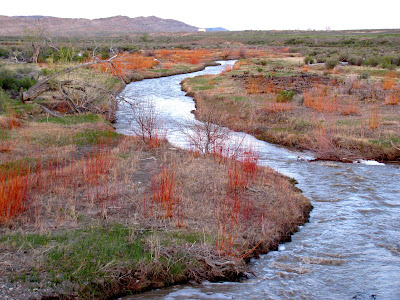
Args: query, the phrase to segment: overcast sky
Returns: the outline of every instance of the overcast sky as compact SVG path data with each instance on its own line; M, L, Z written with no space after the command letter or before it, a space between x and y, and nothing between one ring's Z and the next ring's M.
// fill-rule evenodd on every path
M325 29L329 27L334 30L353 29L400 28L400 0L382 0L378 1L366 0L335 0L331 1L317 0L287 0L279 1L261 0L257 1L251 0L149 0L130 0L108 1L71 0L65 1L43 0L18 0L17 2L9 1L2 1L0 8L0 15L13 16L40 15L60 17L93 19L121 15L130 17L149 16L156 16L162 18L178 20L197 27L222 27L232 30L243 30L304 29Z

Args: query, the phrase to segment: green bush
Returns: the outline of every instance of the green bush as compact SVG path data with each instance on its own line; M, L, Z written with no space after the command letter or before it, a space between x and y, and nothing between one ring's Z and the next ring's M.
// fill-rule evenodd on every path
M282 90L277 96L276 102L288 102L292 101L294 96L294 92L292 91Z
M0 49L0 58L3 58L8 57L9 53L10 52L5 49L1 48Z
M109 53L105 51L103 51L99 53L100 56L102 60L106 60L110 58Z
M327 57L323 55L318 55L316 58L316 62L319 63L325 63L327 59Z
M36 82L36 80L30 75L25 76L9 70L4 69L0 71L0 86L3 90L8 91L19 92L21 87L25 90L26 90L33 86Z
M363 62L363 58L360 56L350 56L348 60L349 64L354 65L361 66Z
M308 56L304 59L305 64L310 64L314 63L314 59L312 57Z
M369 57L362 62L362 65L366 66L370 66L374 67L378 66L379 62L379 61L378 57L374 57L376 56L372 57Z
M73 61L80 62L82 62L86 60L89 56L88 52L80 52L75 56L73 57Z
M329 58L331 59L328 59L325 63L326 68L331 69L332 69L338 64L338 60L333 58Z

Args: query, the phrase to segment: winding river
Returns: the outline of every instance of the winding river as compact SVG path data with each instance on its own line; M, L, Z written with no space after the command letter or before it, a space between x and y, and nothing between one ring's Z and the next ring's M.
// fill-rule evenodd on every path
M250 264L255 276L240 283L204 283L200 285L175 286L167 289L153 291L140 295L130 296L123 299L400 299L400 165L387 165L370 162L347 164L328 162L307 162L306 158L312 155L301 152L296 152L258 140L251 136L240 133L234 133L233 141L243 139L259 151L261 164L270 166L282 173L294 178L299 182L298 186L311 201L314 207L311 215L310 222L301 227L300 231L293 235L291 242L280 245L279 250L265 255ZM221 72L226 64L233 64L228 61L217 67L209 67L199 72L131 83L126 88L123 94L125 98L136 102L151 101L162 114L163 123L167 130L167 139L173 144L179 147L187 147L185 137L179 129L180 124L195 121L191 112L195 107L193 100L182 91L179 84L184 78L206 74L215 74ZM129 105L121 105L118 113L116 126L119 133L131 134L131 113Z

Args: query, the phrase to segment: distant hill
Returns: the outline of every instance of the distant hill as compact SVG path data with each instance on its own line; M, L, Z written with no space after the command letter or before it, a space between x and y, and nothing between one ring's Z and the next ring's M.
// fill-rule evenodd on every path
M228 31L230 30L220 27L215 27L213 28L205 28L207 32L210 31Z
M131 18L124 16L118 16L106 18L94 19L59 18L44 16L18 16L12 17L4 16L0 16L0 36L8 36L23 35L26 29L45 28L45 32L50 35L57 36L65 36L69 35L78 36L107 36L111 35L135 33L168 32L197 32L198 28L176 20L168 19L162 19L154 16Z

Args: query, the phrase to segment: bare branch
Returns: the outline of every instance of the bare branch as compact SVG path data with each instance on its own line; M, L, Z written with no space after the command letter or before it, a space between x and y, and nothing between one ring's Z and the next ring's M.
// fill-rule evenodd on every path
M396 146L393 142L392 140L391 143L391 144L393 148L399 151L400 151L400 147Z
M133 104L126 101L131 106L133 113L133 119L132 130L145 141L151 140L155 138L159 138L166 135L159 113L152 102L148 101L143 102L137 105L133 105Z
M62 116L52 111L44 106L40 104L38 104L40 108L46 112L47 113L57 118L63 118Z
M203 122L193 121L193 123L186 126L180 126L180 130L187 138L190 145L196 150L202 153L207 154L211 152L216 150L216 148L221 146L229 137L230 131L221 125L221 120L218 120L217 117L213 111L206 111L208 112L203 112L201 118Z
M107 60L97 60L77 65L59 71L55 74L45 78L37 83L25 92L22 95L22 100L25 101L33 100L34 99L43 93L47 91L54 90L57 84L55 84L57 77L71 72L76 69L81 68L87 67L95 64L102 63L111 63L112 65L112 61L118 56L116 55Z

